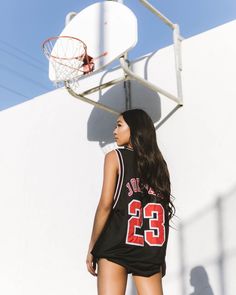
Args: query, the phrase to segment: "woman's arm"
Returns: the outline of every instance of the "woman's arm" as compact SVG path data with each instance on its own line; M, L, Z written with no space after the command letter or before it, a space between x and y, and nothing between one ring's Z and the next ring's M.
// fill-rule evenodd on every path
M119 167L117 156L115 151L110 151L112 152L107 153L105 157L104 164L104 170L103 183L101 195L99 203L96 212L94 220L91 238L90 242L86 261L88 270L92 275L96 275L95 270L92 264L93 257L91 253L90 253L104 226L106 222L110 212L112 208L114 194L115 192L116 181L118 173Z

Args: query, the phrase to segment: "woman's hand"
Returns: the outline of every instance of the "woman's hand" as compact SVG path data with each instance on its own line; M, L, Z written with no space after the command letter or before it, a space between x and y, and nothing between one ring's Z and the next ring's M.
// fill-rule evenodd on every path
M94 276L97 276L96 269L96 264L93 263L93 256L90 252L90 250L89 250L87 255L86 262L87 266L87 270Z

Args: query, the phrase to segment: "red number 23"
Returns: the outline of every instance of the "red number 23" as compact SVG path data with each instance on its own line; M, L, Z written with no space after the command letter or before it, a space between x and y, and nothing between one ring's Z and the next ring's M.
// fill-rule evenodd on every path
M165 220L164 219L165 217L164 210L161 204L157 203L149 203L142 209L141 202L138 200L134 200L129 203L128 209L128 214L132 216L128 220L127 234L126 239L126 243L139 246L143 246L145 241L149 246L162 246L165 241L165 229L164 224ZM143 218L149 220L149 229L144 230L144 234L137 234L137 229L142 227L143 223ZM156 218L154 215L155 212Z

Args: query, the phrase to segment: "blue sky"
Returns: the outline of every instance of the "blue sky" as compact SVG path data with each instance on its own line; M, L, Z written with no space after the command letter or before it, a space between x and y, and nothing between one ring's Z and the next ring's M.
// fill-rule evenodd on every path
M87 6L97 2L88 0L48 0L35 1L29 0L9 0L1 2L0 19L1 26L0 43L0 111L33 98L54 89L54 87L48 78L48 63L42 52L41 45L43 40L51 36L59 35L64 26L65 17L70 11L74 11L78 12ZM149 2L162 12L172 21L179 24L182 36L186 38L200 33L232 20L236 19L236 0L230 0L219 1L209 0L150 0ZM139 31L139 36L138 45L128 54L131 60L149 52L154 51L171 44L171 31L163 24L137 0L123 0L124 4L128 6L136 15L138 19Z

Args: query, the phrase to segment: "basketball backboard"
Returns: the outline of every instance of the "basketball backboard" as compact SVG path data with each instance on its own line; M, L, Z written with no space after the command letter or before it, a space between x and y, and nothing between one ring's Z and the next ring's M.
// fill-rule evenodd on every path
M93 58L94 66L94 72L102 69L127 52L136 45L137 39L137 19L133 12L126 6L120 3L112 1L105 1L103 2L98 2L87 7L76 15L68 24L61 33L60 36L70 36L81 39L87 46L87 54ZM55 72L55 67L52 62L49 62L49 79L58 83L58 79ZM73 56L73 47L71 50L67 48L64 58ZM60 42L56 42L51 52L58 52L57 46L60 46Z

